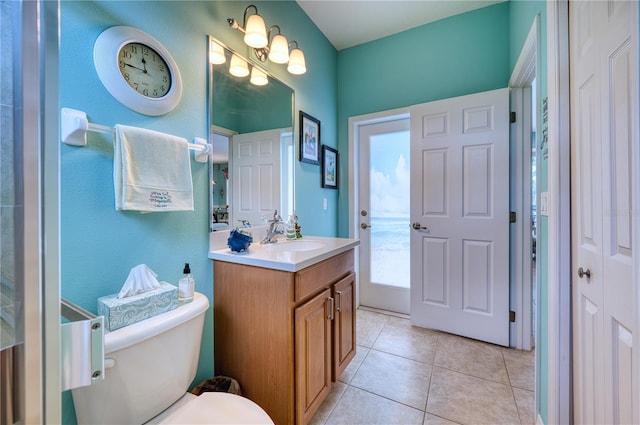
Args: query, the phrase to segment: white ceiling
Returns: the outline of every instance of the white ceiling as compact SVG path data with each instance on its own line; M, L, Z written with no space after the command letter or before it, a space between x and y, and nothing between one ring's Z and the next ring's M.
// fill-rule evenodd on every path
M502 2L503 0L295 0L338 51L340 50L381 38L454 15Z

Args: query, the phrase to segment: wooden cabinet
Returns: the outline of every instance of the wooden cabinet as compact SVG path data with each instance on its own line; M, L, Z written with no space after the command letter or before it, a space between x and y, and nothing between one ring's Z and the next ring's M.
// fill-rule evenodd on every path
M355 355L355 288L354 255L352 249L294 273L214 260L214 349L216 374L233 377L238 380L244 395L258 404L269 414L276 424L306 424L311 419L337 379Z

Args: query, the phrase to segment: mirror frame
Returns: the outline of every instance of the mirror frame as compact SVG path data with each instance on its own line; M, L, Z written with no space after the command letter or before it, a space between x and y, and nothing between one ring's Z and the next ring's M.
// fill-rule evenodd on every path
M291 125L292 137L294 137L293 146L293 161L290 166L291 178L291 183L293 194L292 208L295 212L295 152L296 148L295 137L295 90L263 67L261 63L252 59L248 59L213 36L207 34L207 51L206 55L207 61L207 93L206 100L207 104L205 109L207 114L207 135L208 143L213 144L212 130L215 126L212 120L214 96L213 97L214 65L210 59L211 52L210 47L211 41L216 43L233 54L244 60L248 63L264 72L270 79L287 88L291 91ZM214 170L214 165L211 154L208 161L209 169L208 168L209 221L209 233L218 233L229 232L233 227L230 221L228 229L213 229L214 200L212 182ZM262 224L252 223L252 227L257 227Z

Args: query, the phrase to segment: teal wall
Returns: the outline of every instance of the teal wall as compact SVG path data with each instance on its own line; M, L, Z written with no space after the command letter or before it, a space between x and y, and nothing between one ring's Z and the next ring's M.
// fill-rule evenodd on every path
M546 45L547 41L546 32L546 2L541 0L510 0L510 69L514 67L526 38L536 16L539 16L538 47L540 54L538 58L537 81L538 100L537 115L537 178L537 197L539 206L540 193L548 190L548 163L540 138L546 125L542 121L542 100L547 97L547 64ZM537 237L537 308L536 317L538 318L536 340L536 387L538 391L536 410L540 415L544 423L548 423L548 377L547 373L548 355L548 325L547 318L548 314L547 289L548 261L548 220L546 216L541 216L538 208Z
M341 176L347 175L348 129L349 117L398 108L440 99L507 87L510 74L509 61L509 3L505 2L438 21L375 41L343 50L338 53L338 83L339 149L343 154L340 163ZM348 180L343 178L340 182L339 236L348 236Z
M92 122L111 126L118 123L147 128L188 138L207 135L206 74L207 33L211 35L247 57L240 33L229 28L225 18L232 17L241 19L247 3L234 1L62 1L60 19L60 106L84 110ZM61 291L63 297L95 314L97 297L114 293L120 289L132 267L144 262L158 274L159 279L174 283L181 277L183 262L189 262L196 281L196 290L205 294L212 302L212 263L208 258L208 177L206 164L192 162L195 203L195 211L145 214L115 211L113 184L113 149L109 136L89 133L87 148L79 148L62 145L60 150L61 190ZM140 28L160 41L171 52L181 71L184 89L178 108L161 117L150 117L133 112L114 99L100 83L93 65L93 43L103 30L114 25L127 25ZM290 76L282 65L272 66L271 72L296 91L296 106L321 120L323 143L336 144L337 64L336 51L294 1L255 2L267 24L279 24L285 36L298 41L306 56L308 72L302 76ZM330 200L328 212L319 213L323 194L336 195L320 188L320 167L296 163L297 212L304 230L310 234L336 236L336 203ZM196 383L213 375L213 335L212 308L207 313ZM63 394L63 424L76 423L70 391Z

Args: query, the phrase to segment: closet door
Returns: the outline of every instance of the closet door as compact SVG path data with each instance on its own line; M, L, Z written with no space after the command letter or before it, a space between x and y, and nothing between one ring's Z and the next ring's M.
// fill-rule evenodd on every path
M572 187L572 219L574 354L574 401L575 423L638 423L639 417L634 417L633 380L634 335L636 324L637 279L634 279L633 235L636 218L634 194L638 193L638 133L638 2L581 1L569 3L570 27L570 44Z

